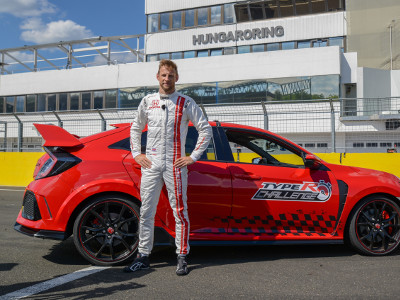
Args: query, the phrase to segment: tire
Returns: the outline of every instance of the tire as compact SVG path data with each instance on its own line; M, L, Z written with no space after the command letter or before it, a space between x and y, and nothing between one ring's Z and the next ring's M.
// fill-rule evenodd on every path
M369 196L357 204L351 217L351 221L348 230L348 234L350 245L358 252L365 255L372 255L379 256L386 255L394 251L398 248L400 241L400 209L398 204L392 200L384 196Z
M74 223L73 232L73 237L76 248L83 257L94 265L109 266L126 263L135 253L138 246L139 212L138 206L127 199L118 195L116 196L109 195L97 198L88 204L77 217Z

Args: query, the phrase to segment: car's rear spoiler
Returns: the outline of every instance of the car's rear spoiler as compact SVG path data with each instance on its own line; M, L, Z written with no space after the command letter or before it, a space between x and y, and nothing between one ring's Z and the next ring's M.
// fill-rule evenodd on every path
M34 123L34 125L45 141L43 146L50 147L74 147L82 145L82 144L77 137L68 132L64 129L60 127L50 124L40 124Z

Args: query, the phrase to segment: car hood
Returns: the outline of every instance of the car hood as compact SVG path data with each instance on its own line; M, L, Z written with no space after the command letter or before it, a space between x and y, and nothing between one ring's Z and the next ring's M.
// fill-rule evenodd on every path
M394 183L392 181L399 183L400 181L398 177L390 173L382 171L364 168L351 166L338 165L330 164L326 166L328 166L330 170L334 172L337 179L356 178L368 177L372 177L376 178L380 182Z

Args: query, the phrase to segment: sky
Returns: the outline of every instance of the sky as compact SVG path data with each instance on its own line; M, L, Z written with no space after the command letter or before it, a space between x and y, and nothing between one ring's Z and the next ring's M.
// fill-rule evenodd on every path
M61 41L77 40L91 37L144 34L146 30L145 5L145 0L31 0L0 0L0 49L21 47L25 45L30 45L50 43Z

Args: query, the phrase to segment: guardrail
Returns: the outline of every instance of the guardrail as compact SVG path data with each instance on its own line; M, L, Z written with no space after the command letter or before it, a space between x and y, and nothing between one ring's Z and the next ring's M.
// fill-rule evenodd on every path
M400 144L400 98L347 99L330 99L299 101L282 101L215 104L200 104L209 121L218 120L222 122L230 122L263 128L281 134L313 152L324 153L336 152L367 153L397 152L397 148ZM113 129L112 124L121 123L130 123L135 116L136 108L130 109L115 109L26 113L0 114L0 151L13 152L30 152L41 151L42 140L35 130L32 123L44 123L57 125L78 136L87 136L101 131Z

